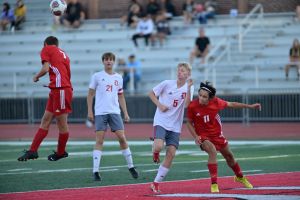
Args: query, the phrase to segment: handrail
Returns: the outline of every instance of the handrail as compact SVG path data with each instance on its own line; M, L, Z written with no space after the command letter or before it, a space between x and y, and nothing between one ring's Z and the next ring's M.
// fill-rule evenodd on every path
M228 38L224 38L218 42L215 46L208 54L205 58L205 80L208 80L210 70L211 71L213 71L213 84L216 85L216 80L214 74L215 66L227 53L227 60L230 61L231 59L230 43L230 39ZM208 61L213 58L214 59L212 63L208 64ZM221 53L218 52L221 51Z
M253 27L256 21L262 19L264 14L263 7L261 4L257 4L247 15L240 23L239 26L239 31L238 35L239 41L239 52L242 52L243 50L243 39L246 35ZM254 20L250 21L250 19L253 15L254 16L257 11L259 11L259 14L257 15L257 19L253 21ZM261 23L260 23L261 25L263 24Z

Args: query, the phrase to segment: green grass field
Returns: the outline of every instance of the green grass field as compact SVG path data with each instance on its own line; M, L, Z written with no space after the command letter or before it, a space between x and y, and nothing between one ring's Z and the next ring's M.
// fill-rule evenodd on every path
M78 145L71 142L68 143L67 150L70 154L68 158L60 160L56 162L48 162L47 157L56 147L55 143L52 145L43 144L39 150L39 159L25 162L18 162L16 158L22 154L22 150L28 148L28 144L21 143L16 145L0 142L0 193L41 190L88 187L111 185L118 185L138 183L152 182L156 174L157 165L152 162L151 149L151 142L146 142L138 145L134 143L129 143L134 157L134 162L140 174L139 179L135 180L131 178L124 159L120 152L117 143L112 144L108 143L104 144L104 154L101 161L101 168L100 172L103 180L102 182L94 182L92 178L92 156L93 142L84 142ZM286 142L274 144L275 143L264 143L252 141L242 145L237 142L231 141L230 145L245 174L256 174L276 172L281 172L300 171L300 141L295 141L288 144ZM201 151L192 142L182 143L172 167L165 181L176 180L182 180L202 178L208 178L208 173L206 165L207 159L207 155ZM219 176L231 176L233 173L226 164L221 156L219 156Z

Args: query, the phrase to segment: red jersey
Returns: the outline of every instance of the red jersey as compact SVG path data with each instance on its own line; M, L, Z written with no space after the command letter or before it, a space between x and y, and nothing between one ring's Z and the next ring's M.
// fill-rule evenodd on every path
M49 88L53 89L54 88L72 88L71 79L70 64L70 60L66 53L55 45L48 45L50 46L45 46L42 50L40 55L42 63L47 62L48 62L50 67L49 70L49 75L50 79Z
M198 135L202 136L213 137L222 135L222 126L220 117L218 113L221 109L222 110L228 106L227 101L225 101L217 97L215 97L209 101L208 105L200 105L199 100L198 98L194 100L189 104L187 112L187 116L188 118L194 125L195 130Z

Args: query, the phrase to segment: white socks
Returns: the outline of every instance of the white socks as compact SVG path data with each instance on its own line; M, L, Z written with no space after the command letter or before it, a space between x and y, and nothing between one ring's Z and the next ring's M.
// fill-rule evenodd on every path
M127 149L121 150L122 153L124 157L125 158L128 165L128 168L130 168L134 167L133 162L133 161L130 149L129 150L129 146Z
M169 170L169 169L161 165L160 166L159 168L156 176L154 182L162 182L165 177L167 174Z
M98 150L93 150L93 173L98 172L99 172L100 163L102 154L102 151Z
M93 173L95 172L99 172L100 163L102 154L102 151L98 150L93 150ZM125 158L128 165L128 168L130 168L134 167L133 162L133 161L130 149L128 148L124 150L121 150L122 153L124 157Z

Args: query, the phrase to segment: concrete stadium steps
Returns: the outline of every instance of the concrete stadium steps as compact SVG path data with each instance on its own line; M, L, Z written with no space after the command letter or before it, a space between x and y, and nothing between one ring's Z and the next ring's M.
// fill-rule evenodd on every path
M38 10L48 9L48 3L36 0L27 0L28 6L32 5L32 15L29 15L23 31L18 31L14 34L6 33L2 34L0 38L0 62L0 70L1 74L0 85L0 91L11 91L17 88L17 91L45 91L42 85L48 83L48 78L44 77L39 83L32 83L31 76L41 68L39 53L42 47L42 41L49 35L56 35L60 40L60 46L70 55L72 68L72 80L76 94L87 90L91 74L103 68L100 57L103 52L111 51L125 58L134 53L141 62L143 73L139 92L145 94L161 81L167 79L176 78L176 67L179 61L188 61L190 52L194 45L195 38L198 34L199 23L188 26L183 25L181 16L171 21L172 33L168 38L163 48L156 47L148 49L144 48L144 41L139 39L140 49L135 49L131 40L134 30L121 27L118 19L88 20L77 30L72 30L58 27L55 31L52 26L52 17L48 18L49 14L44 14L39 21L36 17L41 14ZM255 87L255 64L258 68L259 86L267 88L281 88L290 87L295 88L299 87L295 74L291 68L289 81L285 81L283 68L288 60L288 52L294 37L298 37L299 25L292 22L292 13L287 14L280 14L266 15L261 22L264 26L263 30L258 26L251 30L243 41L244 50L241 54L238 50L238 43L237 39L239 18L234 20L226 16L217 16L215 20L211 20L205 25L206 33L210 38L213 47L224 37L231 37L231 62L225 56L216 67L218 93L245 91L251 87ZM193 77L197 86L204 80L204 66L199 64L199 60L195 59L193 67ZM17 85L13 85L13 77L12 73L19 70Z

